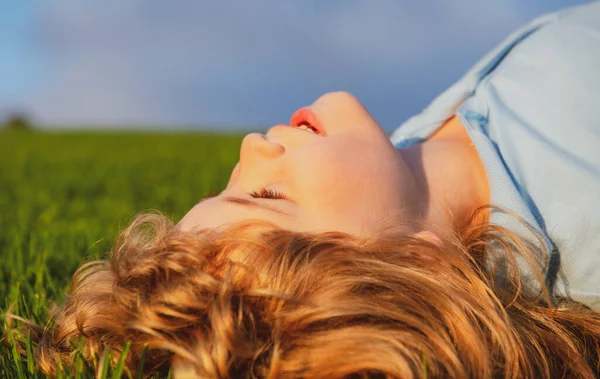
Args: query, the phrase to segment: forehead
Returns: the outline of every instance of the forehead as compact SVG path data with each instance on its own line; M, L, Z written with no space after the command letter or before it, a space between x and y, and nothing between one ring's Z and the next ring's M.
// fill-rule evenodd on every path
M177 225L177 228L183 231L188 231L194 229L199 229L214 228L231 225L241 222L252 220L266 221L287 229L293 226L293 217L262 207L249 205L242 202L230 201L226 201L223 196L215 197L204 199L195 205L180 221Z

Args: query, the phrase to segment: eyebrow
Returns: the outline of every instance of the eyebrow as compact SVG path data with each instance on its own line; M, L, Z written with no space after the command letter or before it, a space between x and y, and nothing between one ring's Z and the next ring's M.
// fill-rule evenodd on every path
M290 214L279 209L271 206L263 202L259 202L249 199L242 198L230 196L223 198L223 200L230 203L242 205L246 206L257 207L265 209L284 215L290 216Z
M258 202L253 200L232 196L228 196L223 199L223 201L234 204L261 208L278 213L282 215L291 216L290 214L279 209L271 206L262 202ZM216 196L207 196L199 201L196 205L201 203Z

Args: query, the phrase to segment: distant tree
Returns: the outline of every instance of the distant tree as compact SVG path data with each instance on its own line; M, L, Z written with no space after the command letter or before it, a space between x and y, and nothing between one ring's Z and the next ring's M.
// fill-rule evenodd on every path
M33 126L29 118L26 114L20 112L16 112L8 115L4 120L0 126L0 130L11 131L33 131Z

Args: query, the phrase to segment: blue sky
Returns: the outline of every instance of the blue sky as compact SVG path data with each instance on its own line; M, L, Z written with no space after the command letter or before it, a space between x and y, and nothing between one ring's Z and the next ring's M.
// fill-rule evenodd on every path
M69 128L94 127L121 127L243 129L263 128L278 123L286 123L294 110L313 101L322 93L333 90L347 90L357 95L386 129L390 130L427 105L429 101L462 75L478 59L515 29L536 16L571 5L589 2L582 0L417 0L303 0L238 0L218 1L105 0L101 1L63 0L46 1L0 0L0 118L13 111L25 111L38 123Z

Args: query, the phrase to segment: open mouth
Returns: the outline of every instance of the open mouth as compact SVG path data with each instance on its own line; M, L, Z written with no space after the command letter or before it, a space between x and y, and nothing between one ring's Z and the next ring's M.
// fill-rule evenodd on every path
M298 128L307 132L319 135L325 136L326 134L324 129L315 114L311 109L307 108L299 108L292 116L290 122L290 126Z
M298 126L297 127L302 130L307 130L305 131L311 132L314 134L319 134L315 128L309 124L305 123L302 124Z

